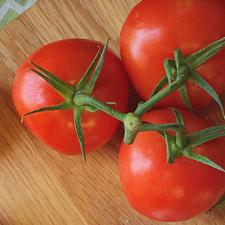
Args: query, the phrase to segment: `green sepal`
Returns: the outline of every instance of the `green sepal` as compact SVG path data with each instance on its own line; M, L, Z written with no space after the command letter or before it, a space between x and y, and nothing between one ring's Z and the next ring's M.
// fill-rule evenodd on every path
M225 117L223 105L219 97L216 92L208 83L205 79L200 76L197 72L193 71L191 73L190 79L195 83L198 85L210 95L217 103L219 105L222 112L224 119Z
M79 107L75 107L74 111L73 109L74 117L74 125L78 140L80 145L83 162L84 160L86 163L86 156L85 152L84 139L82 131L82 109Z
M64 87L55 82L51 79L42 73L34 69L30 69L34 72L40 77L44 79L49 85L63 97L69 99L69 97L73 95L73 92L72 92Z
M168 80L167 76L164 76L157 85L154 89L150 97L151 98L155 95L162 89L163 89L164 86L168 84Z
M184 57L180 49L178 48L177 47L174 51L174 57L176 68L176 74L178 77L179 73L179 70L184 61Z
M85 91L87 94L91 94L92 93L95 86L97 80L99 76L102 69L105 58L106 52L108 47L109 41L109 39L108 39L104 47L100 56L100 58L92 75L90 79L85 86Z
M171 70L175 68L173 68L174 66L174 61L169 59L166 59L164 62L164 69L165 69L168 82L169 86L174 78L173 77L173 72L175 72Z
M34 110L25 114L21 117L21 123L23 123L25 117L32 114L37 113L49 111L62 110L68 109L72 107L71 106L69 103L63 102L59 104L54 106L49 106L40 108L36 110Z
M221 171L224 172L225 172L225 170L220 166L211 160L206 157L196 153L189 148L186 148L188 149L182 151L182 155L190 159L194 160L211 167Z
M225 125L218 125L220 126L216 126L204 129L205 130L198 131L192 134L187 135L188 142L190 147L193 148L194 148L211 140L221 137L225 136Z
M172 163L174 162L175 158L174 156L173 158L173 153L171 145L171 141L168 134L166 133L168 132L163 132L163 135L165 139L167 154L167 163L171 164Z
M180 92L180 94L186 106L190 111L194 111L188 96L186 84L185 84L181 86L179 90Z
M182 126L183 129L184 127L184 121L182 116L178 109L174 108L172 108L172 110L175 116L177 124L181 126Z
M199 66L211 58L222 49L225 45L225 37L224 37L209 45L197 52L187 57L186 56L185 62L193 69L197 68Z
M32 72L33 70L36 74L38 72L37 76L38 75L40 76L44 79L52 86L57 90L56 88L58 87L60 91L73 94L74 93L74 89L72 84L71 86L70 84L65 82L50 72L39 66L32 62L30 62L31 65L35 67L35 68L39 70L39 71L32 69ZM44 76L46 77L43 77ZM47 78L49 79L46 79Z
M159 91L163 89L163 87L167 85L169 83L170 85L173 79L174 81L175 69L175 62L173 60L167 59L164 62L164 68L166 72L166 76L163 77L157 85L150 96L150 98L157 94Z
M87 80L91 74L91 73L96 66L97 62L100 52L100 47L98 47L98 50L94 58L88 68L85 73L81 79L78 83L78 84L75 85L75 89L78 90L80 90L84 88L87 82Z

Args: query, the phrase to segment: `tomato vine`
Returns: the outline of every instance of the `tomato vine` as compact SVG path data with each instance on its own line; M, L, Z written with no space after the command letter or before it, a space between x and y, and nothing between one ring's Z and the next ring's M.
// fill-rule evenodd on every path
M186 81L191 80L196 83L210 95L219 105L224 116L223 106L219 97L214 90L195 70L199 66L211 58L225 46L225 37L209 45L197 52L189 56L185 57L179 49L175 49L174 54L174 59L166 59L164 64L166 75L160 82L153 92L149 99L145 102L140 102L134 112L122 113L108 106L115 103L103 103L91 96L104 62L105 56L109 41L105 45L102 51L98 50L92 62L79 82L75 85L68 84L48 71L32 62L30 62L33 67L33 71L51 85L65 100L58 105L41 108L25 114L22 118L34 113L39 113L44 111L61 110L69 109L73 110L74 116L74 125L80 144L83 160L86 160L84 140L81 125L82 112L85 110L92 112L100 110L122 122L124 126L124 143L131 144L134 140L138 132L148 131L153 130L158 132L165 138L167 149L167 159L168 163L173 163L176 158L182 155L193 160L195 160L224 172L224 169L209 159L192 151L192 148L196 147L211 140L225 135L225 125L216 126L202 130L192 134L186 133L182 117L177 109L173 109L177 122L170 124L154 124L143 122L140 117L146 112L152 109L158 102L169 94L179 89L186 105L193 111L186 92ZM168 134L168 130L173 130L175 135Z

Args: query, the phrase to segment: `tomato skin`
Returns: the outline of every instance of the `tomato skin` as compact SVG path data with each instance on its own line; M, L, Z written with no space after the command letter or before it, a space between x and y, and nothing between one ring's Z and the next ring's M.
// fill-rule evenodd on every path
M133 144L129 145L122 144L120 149L119 158L119 169L121 182L126 196L133 207L142 214L152 219L160 221L179 221L191 218L207 210L213 206L225 192L225 174L215 169L184 157L177 158L173 164L166 163L166 147L164 139L156 132L149 132L143 132L138 134ZM224 150L225 138L219 138L219 139L209 142L193 150L209 158L224 168L225 166L225 152ZM186 111L181 111L183 117L186 125L186 129L188 133L194 132L211 126L208 122ZM176 122L173 113L168 109L149 112L142 117L144 121L155 123L167 123Z
M81 78L90 64L98 50L99 44L102 48L102 44L97 42L83 39L69 39L51 43L42 47L29 57L19 68L16 74L12 89L12 95L15 106L20 116L26 113L42 107L59 104L63 99L50 85L31 70L32 66L28 63L31 61L51 72L65 81L72 84L76 84ZM56 150L66 154L80 154L80 149L73 123L73 114L71 110L66 110L62 111L58 111L44 112L33 114L25 118L25 125L35 136ZM103 102L112 101L117 103L114 108L125 112L128 101L128 88L126 75L121 62L117 56L112 51L108 49L102 71L96 84L93 94L95 98ZM119 122L102 112L96 112L92 113L84 111L82 119L82 125L85 142L85 148L86 152L93 151L106 143L113 135L119 124Z
M156 1L150 0L144 0L134 7L128 16L123 26L120 37L120 44L121 56L129 77L140 96L146 100L153 91L155 87L165 74L163 66L163 61L167 58L173 58L173 52L175 48L180 48L184 55L189 55L197 51L216 40L225 36L225 25L224 21L225 13L225 0L217 0L213 1L209 0L185 0L181 1L173 0L160 0ZM199 67L197 70L216 91L219 95L223 92L225 79L224 72L225 50L224 49L211 59ZM212 98L196 85L191 82L187 82L187 87L190 100L194 108L201 108L209 104ZM157 107L166 107L173 106L179 108L186 108L178 91L177 91L160 102Z

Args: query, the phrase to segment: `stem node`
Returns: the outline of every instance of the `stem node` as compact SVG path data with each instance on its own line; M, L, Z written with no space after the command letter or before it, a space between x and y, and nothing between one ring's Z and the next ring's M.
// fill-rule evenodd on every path
M135 114L133 113L128 113L125 117L123 122L124 124L125 135L124 136L124 141L126 144L130 144L133 143L134 139L140 128L142 123L141 119Z

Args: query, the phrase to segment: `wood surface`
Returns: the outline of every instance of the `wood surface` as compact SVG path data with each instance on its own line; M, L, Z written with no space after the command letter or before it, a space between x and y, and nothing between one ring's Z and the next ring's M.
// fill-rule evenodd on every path
M37 4L6 27L0 31L0 224L7 225L16 225L20 224L27 225L54 225L156 225L163 224L146 219L134 211L127 202L120 186L117 167L118 161L118 148L121 137L120 132L106 145L98 151L88 155L88 164L83 163L80 157L74 156L65 156L53 151L35 138L22 126L11 101L11 86L15 71L27 56L44 44L64 38L80 37L94 39L105 42L107 36L111 38L110 46L118 55L118 36L122 25L130 9L136 4L139 0L39 0ZM224 209L204 214L186 222L172 223L178 225L225 225ZM218 109L214 105L203 112L206 117L217 122L221 120Z

